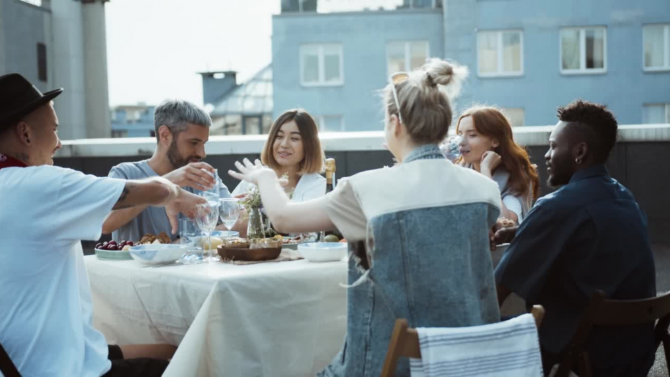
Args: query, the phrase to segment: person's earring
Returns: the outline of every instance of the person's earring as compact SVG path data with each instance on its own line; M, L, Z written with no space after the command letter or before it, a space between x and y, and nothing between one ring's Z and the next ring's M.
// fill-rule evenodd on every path
M582 163L582 159L581 158L577 158L576 160L575 158L575 161L577 164L581 164Z

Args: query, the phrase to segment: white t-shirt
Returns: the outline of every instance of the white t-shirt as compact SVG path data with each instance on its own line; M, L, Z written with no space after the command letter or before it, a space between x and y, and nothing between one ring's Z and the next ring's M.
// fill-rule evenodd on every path
M23 376L101 376L110 369L107 344L103 335L92 327L92 301L80 240L96 240L100 237L103 223L123 191L126 182L117 179L99 178L72 170L51 166L0 169L0 341Z

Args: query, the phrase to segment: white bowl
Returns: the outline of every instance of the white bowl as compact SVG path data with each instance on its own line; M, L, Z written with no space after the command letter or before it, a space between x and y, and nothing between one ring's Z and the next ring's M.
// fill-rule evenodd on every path
M150 265L172 263L178 260L186 252L187 248L185 245L167 244L148 244L146 245L140 245L131 247L129 251L131 257L140 263Z
M347 254L348 246L346 243L324 242L317 242L313 243L298 244L298 253L304 258L312 262L317 262L338 261L343 259Z

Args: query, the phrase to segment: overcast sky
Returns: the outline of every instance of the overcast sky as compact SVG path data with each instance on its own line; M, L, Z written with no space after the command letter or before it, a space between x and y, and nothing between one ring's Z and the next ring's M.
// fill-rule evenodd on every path
M238 81L243 81L271 62L271 40L272 14L279 14L280 0L114 0L106 4L108 69L110 102L112 106L142 102L155 105L165 98L182 98L202 105L202 90L201 79L197 72L212 70L235 70L239 72Z
M217 70L238 70L238 82L243 82L271 62L272 14L279 14L281 0L114 0L106 3L107 41L110 105L129 105L138 103L155 104L166 98L181 98L202 105L202 90L201 77L197 72ZM403 3L403 0L319 0L319 12L358 10L364 8L392 8Z

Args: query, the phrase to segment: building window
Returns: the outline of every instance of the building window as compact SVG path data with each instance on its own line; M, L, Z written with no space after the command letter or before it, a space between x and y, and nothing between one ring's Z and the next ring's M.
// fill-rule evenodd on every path
M523 108L501 108L502 113L506 116L510 123L511 127L521 127L525 125L525 112Z
M664 104L647 104L643 106L642 123L645 124L661 124L666 123L670 124L670 103L666 103Z
M420 67L425 63L429 56L429 41L394 41L387 43L387 72L389 76L397 72L409 72Z
M344 132L345 128L343 119L343 115L323 115L316 118L317 126L321 132Z
M242 120L243 126L243 134L250 135L255 135L262 134L263 129L262 124L262 116L243 116Z
M643 28L643 44L644 48L643 53L643 66L645 71L670 70L670 24L659 24L655 25L645 25Z
M317 12L317 0L281 0L281 13L294 12Z
M477 34L478 54L478 76L483 77L510 76L518 76L523 74L523 32L516 30L508 30L506 31L482 31Z
M304 86L334 86L343 85L343 56L341 44L320 44L318 45L301 45L300 50L301 84Z
M605 73L607 69L606 54L607 56L606 39L606 29L603 27L589 27L585 28L566 28L561 30L560 37L561 73L566 74L580 74Z
M112 130L112 138L124 138L128 137L128 131L126 130ZM151 135L154 136L156 135Z
M47 68L47 58L46 45L43 43L37 43L37 52L38 74L38 79L41 81L46 82L48 81Z

